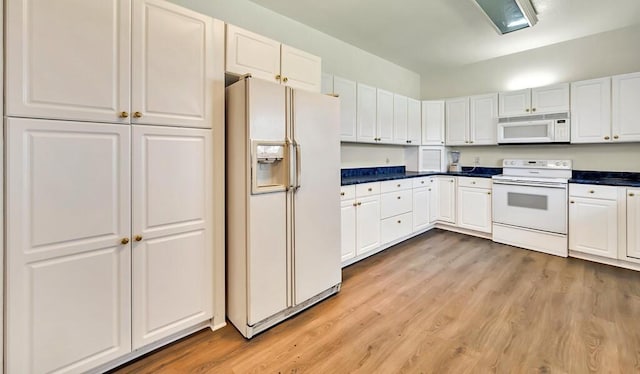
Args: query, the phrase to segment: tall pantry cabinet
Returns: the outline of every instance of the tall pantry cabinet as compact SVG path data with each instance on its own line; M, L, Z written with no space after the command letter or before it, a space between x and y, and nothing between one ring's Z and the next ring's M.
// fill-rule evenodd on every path
M225 264L214 262L214 198L214 172L214 139L211 127L223 127L223 100L215 90L223 91L224 26L221 22L161 0L86 0L73 3L35 0L7 0L6 5L6 203L6 373L87 371L166 343L195 328L224 322L224 311L220 316L219 284L214 284Z

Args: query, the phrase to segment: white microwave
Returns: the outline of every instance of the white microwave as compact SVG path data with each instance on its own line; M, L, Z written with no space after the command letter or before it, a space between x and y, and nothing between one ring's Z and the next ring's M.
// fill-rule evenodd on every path
M499 118L498 122L497 135L498 144L520 144L543 143L570 143L570 124L569 113L555 113L530 116L510 117Z

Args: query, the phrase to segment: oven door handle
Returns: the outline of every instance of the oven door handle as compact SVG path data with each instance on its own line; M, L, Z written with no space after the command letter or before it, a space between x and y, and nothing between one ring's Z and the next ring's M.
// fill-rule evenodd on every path
M503 181L493 180L493 185L504 185L523 186L538 187L547 188L564 189L568 188L566 184L561 184L550 182L543 182L521 181Z

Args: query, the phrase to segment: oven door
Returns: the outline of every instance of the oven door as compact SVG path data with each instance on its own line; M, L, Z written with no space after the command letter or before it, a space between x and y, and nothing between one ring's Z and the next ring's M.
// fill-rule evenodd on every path
M554 142L554 121L550 120L541 120L537 121L531 121L511 123L498 123L498 144L504 144L529 143L549 143Z
M562 234L567 234L567 184L533 185L531 184L511 183L493 179L493 222L508 225Z

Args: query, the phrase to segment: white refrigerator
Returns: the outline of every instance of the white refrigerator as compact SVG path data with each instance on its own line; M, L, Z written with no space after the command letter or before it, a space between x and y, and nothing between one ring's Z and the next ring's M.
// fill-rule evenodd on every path
M249 338L339 291L341 283L340 214L340 143L339 102L337 98L306 91L292 89L286 86L247 77L226 88L227 124L226 128L227 266L227 317L245 337Z

